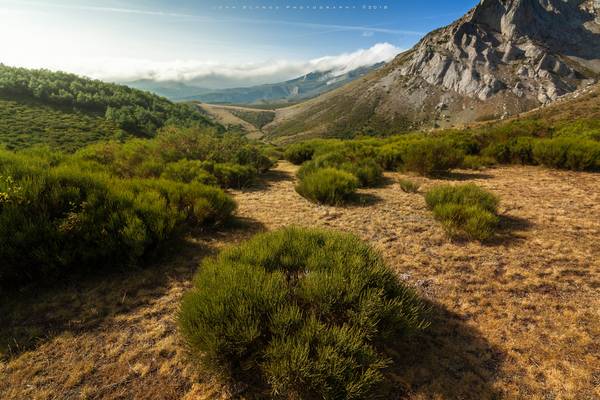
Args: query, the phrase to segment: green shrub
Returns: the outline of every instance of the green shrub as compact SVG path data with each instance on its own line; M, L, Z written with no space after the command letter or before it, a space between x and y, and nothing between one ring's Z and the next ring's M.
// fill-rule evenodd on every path
M420 187L421 186L417 183L407 179L401 179L399 182L401 188L404 192L409 193L417 193Z
M75 166L67 164L52 168L40 168L29 162L29 157L14 155L11 163L6 161L11 158L0 154L0 174L3 178L0 183L0 283L33 281L42 278L63 276L73 272L83 273L106 268L136 264L140 259L186 228L224 221L234 212L235 202L219 189L199 184L184 184L166 180L148 179L117 179L106 174L82 171Z
M474 206L468 206L451 203L446 203L433 208L434 217L442 223L444 229L450 237L455 238L463 237L470 240L475 240L484 241L493 237L497 228L499 221L498 217L492 213L480 207Z
M383 178L383 170L375 159L371 153L349 148L345 148L327 152L316 157L302 166L298 172L299 177L306 175L325 168L333 168L348 172L358 178L360 187L373 187L380 183Z
M396 144L386 144L380 148L377 156L377 160L384 170L389 171L393 171L397 170L401 168L403 164L402 157L403 151L403 147Z
M402 153L403 168L408 171L413 171L423 175L442 174L460 166L464 157L464 153L460 150L451 146L448 142L438 139L423 139L408 143L404 146Z
M287 147L284 153L284 159L296 165L299 165L309 160L313 157L315 151L315 147L313 143L309 142L303 142L301 143L293 144Z
M242 188L251 184L254 180L256 176L256 170L251 166L228 163L203 163L204 168L215 177L220 186L228 188Z
M275 395L285 398L359 399L372 398L383 378L382 369L390 363L383 350L386 338L395 338L425 328L424 307L412 290L402 285L374 250L354 236L320 230L290 228L260 235L247 242L224 251L215 258L204 261L194 281L194 288L184 296L178 317L180 330L192 355L200 359L202 366L227 378L267 384Z
M482 151L483 156L492 158L501 163L516 163L524 165L529 165L534 164L533 151L533 144L536 139L528 137L519 137L511 139L507 142L499 143L493 143Z
M588 171L600 170L600 143L595 141L576 138L564 137L553 139L544 139L536 141L533 147L533 157L537 163L548 167L581 171L590 170Z
M170 179L185 181L194 180L201 182L212 183L211 177L199 170L199 166L216 177L219 184L224 187L242 187L251 183L258 173L263 173L274 165L274 161L266 155L261 145L251 143L242 136L234 134L221 135L210 129L168 127L161 130L156 138L151 140L132 140L125 143L108 142L87 147L78 152L75 156L80 160L102 164L110 173L124 178L139 177L147 178L163 176ZM184 167L188 167L195 172L185 172Z
M301 177L296 189L299 194L312 201L332 205L338 205L342 204L348 200L350 196L354 194L359 185L358 179L350 173L332 168L325 168L307 174Z
M196 182L209 185L217 185L217 179L203 168L203 163L196 160L188 160L184 159L176 162L167 164L164 168L164 171L161 176L162 178L184 183Z
M435 218L440 221L450 237L464 237L468 239L484 241L492 237L498 225L497 209L499 201L496 196L473 184L464 185L444 185L433 188L426 195L426 203L433 212Z

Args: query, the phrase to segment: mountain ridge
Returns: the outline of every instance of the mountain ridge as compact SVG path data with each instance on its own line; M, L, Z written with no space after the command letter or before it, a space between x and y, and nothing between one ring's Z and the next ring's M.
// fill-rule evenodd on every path
M509 117L555 101L561 96L596 82L600 76L600 5L592 0L483 0L454 23L431 32L410 50L399 55L385 66L360 80L306 102L280 111L274 122L265 127L270 137L276 140L288 141L304 137L327 136L346 136L358 133L392 133L414 129L459 126L475 121Z
M180 82L156 82L145 80L127 83L128 85L139 89L148 90L176 101L199 101L214 104L259 104L296 102L317 96L346 84L384 65L385 63L381 62L368 66L360 67L340 74L334 70L322 71L313 71L298 77L281 82L241 87L218 89L213 89L190 86Z

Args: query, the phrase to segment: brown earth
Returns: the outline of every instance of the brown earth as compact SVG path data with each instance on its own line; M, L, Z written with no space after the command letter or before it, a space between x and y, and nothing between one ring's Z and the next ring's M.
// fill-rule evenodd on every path
M400 279L417 288L432 306L432 325L425 334L394 346L394 364L389 373L397 398L420 399L479 399L496 398L559 399L600 399L600 175L547 170L535 167L505 167L478 172L461 171L442 181L412 176L423 186L418 194L402 193L396 180L406 175L390 172L386 186L362 191L355 204L342 208L313 205L296 194L293 187L294 166L282 162L261 185L233 193L240 206L238 223L219 231L194 234L151 268L98 278L82 284L65 283L62 288L10 296L0 307L0 340L8 351L0 365L0 399L219 399L240 398L222 385L198 373L188 360L177 336L175 318L179 300L200 260L226 245L240 241L258 231L290 225L317 226L354 232L381 251ZM450 242L426 208L422 193L435 183L474 182L501 196L502 231L496 241L489 244ZM34 335L40 337L34 342L26 340Z

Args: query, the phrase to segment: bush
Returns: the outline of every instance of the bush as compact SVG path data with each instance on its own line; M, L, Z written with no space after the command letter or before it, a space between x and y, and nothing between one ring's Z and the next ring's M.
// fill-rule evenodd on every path
M437 206L433 208L434 217L442 223L444 229L450 237L455 238L463 237L469 240L475 240L484 241L490 239L495 233L499 220L497 216L490 212L476 206L469 206L450 203Z
M499 222L497 215L497 209L499 201L497 197L473 184L455 186L449 185L438 186L432 189L426 194L426 203L433 212L435 218L440 221L448 235L453 238L462 237L472 240L478 240L483 241L491 238L494 234Z
M450 170L460 166L464 157L464 153L460 150L453 147L448 143L439 139L424 139L413 141L405 145L402 152L403 168L408 171L413 171L423 175L430 175L447 173Z
M224 187L242 187L251 183L258 173L263 173L273 166L274 162L266 155L262 145L253 144L243 137L235 134L220 135L216 131L208 129L170 127L160 131L157 137L151 140L134 140L124 143L109 142L88 147L78 152L75 156L82 161L99 163L112 174L125 178L138 177L149 178L162 176L166 178L185 182L192 180L213 184L211 176L199 170L201 168L216 177L218 184ZM184 171L188 166L192 170L188 172Z
M256 174L256 170L251 166L228 163L216 163L206 162L202 164L206 170L216 177L216 179L220 186L228 188L242 188L248 186L254 181Z
M299 177L316 171L325 168L333 168L348 172L358 178L361 187L373 187L380 183L383 177L383 170L375 159L372 154L364 151L348 148L327 152L304 164L298 172Z
M401 188L404 192L409 193L417 193L420 187L420 185L419 184L407 179L401 179L399 182Z
M217 179L203 168L203 163L195 160L184 160L186 159L167 164L164 169L164 171L161 176L162 178L184 183L188 183L195 182L210 185L217 185Z
M600 170L600 143L595 141L576 138L563 137L565 138L547 139L538 140L533 147L533 157L537 163L549 167L579 171L591 171Z
M284 159L296 165L299 165L309 160L313 157L315 151L315 147L313 143L309 142L304 142L291 145L287 147L284 153Z
M194 288L184 296L178 317L180 330L192 355L200 359L204 367L225 377L267 384L275 395L285 398L360 399L371 398L383 379L381 370L390 362L382 350L385 339L398 337L425 328L424 307L412 290L400 284L376 252L354 236L326 231L296 228L282 230L259 235L247 242L224 251L215 258L204 262L194 280Z
M347 201L350 196L354 194L359 185L358 179L350 173L332 168L325 168L305 175L300 178L300 181L296 187L296 191L304 197L312 201L332 205L340 205Z
M235 210L235 203L218 188L197 184L183 184L165 180L141 179L122 180L100 173L85 172L69 164L51 168L38 168L27 157L15 155L10 163L0 153L0 174L3 178L0 185L0 283L33 281L42 278L64 276L73 272L86 272L118 266L126 267L136 263L167 240L174 237L186 228L221 222L228 218Z
M534 163L533 152L533 147L534 139L529 137L518 137L512 139L507 142L497 143L493 143L483 150L483 156L495 159L497 162L506 164L509 163L516 163L524 165L530 165Z

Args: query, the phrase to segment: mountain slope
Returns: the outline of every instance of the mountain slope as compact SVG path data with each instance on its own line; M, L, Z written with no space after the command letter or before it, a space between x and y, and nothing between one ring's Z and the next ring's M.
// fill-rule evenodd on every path
M202 93L184 98L186 100L197 100L208 103L252 104L256 103L275 102L279 103L284 102L293 102L313 97L342 86L382 66L383 62L372 66L359 68L340 75L335 74L333 71L319 72L312 72L301 77L280 83L268 84L244 88L236 88L214 91L207 93Z
M71 74L41 70L8 67L0 64L0 144L12 148L26 147L35 144L47 144L65 150L73 150L86 144L103 139L132 136L151 137L155 135L157 130L166 125L172 124L216 126L195 107L184 104L177 104L156 95L122 86L84 78Z
M149 91L173 100L199 101L207 103L232 104L289 103L313 97L342 86L382 66L383 62L371 66L361 67L342 74L331 71L316 71L297 78L282 82L245 87L222 89L213 89L203 88L180 82L157 82L149 80L143 80L127 83L128 86Z
M352 135L356 133L389 133L418 128L458 125L474 121L505 117L523 112L553 101L564 95L593 83L600 75L600 6L593 0L482 0L477 6L453 24L430 33L411 50L402 54L382 68L355 82L307 102L279 111L276 120L266 127L271 137L284 141L295 140L299 137Z

